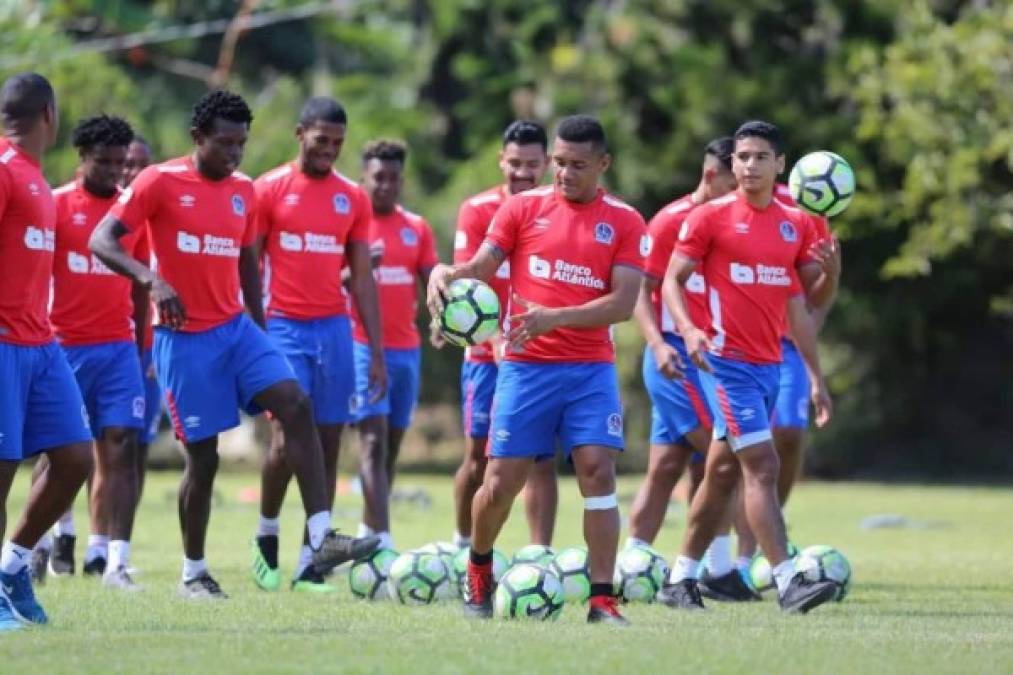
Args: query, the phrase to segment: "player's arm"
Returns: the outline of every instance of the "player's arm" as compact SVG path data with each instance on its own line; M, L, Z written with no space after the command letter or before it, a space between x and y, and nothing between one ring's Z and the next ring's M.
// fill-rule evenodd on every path
M458 279L470 278L488 281L506 258L507 254L504 250L485 241L472 258L465 263L450 265L439 263L434 266L430 271L427 283L427 305L433 317L438 317L442 311L448 285Z
M372 272L373 266L369 242L352 240L347 243L348 263L344 269L348 272L348 287L357 306L359 318L366 334L370 350L369 381L369 397L371 403L380 399L386 392L388 383L382 344L380 305L375 280Z
M697 261L674 251L662 282L662 300L673 318L675 325L686 345L687 352L696 366L709 372L710 367L705 355L712 347L709 337L692 322L685 297L685 286L697 265Z
M816 305L810 302L812 319L817 335L821 331L828 315L836 300L839 287L839 281L842 268L842 259L840 242L834 237L827 241L822 241L813 248L812 253L822 268L825 274L833 279L833 287L829 299L821 305Z
M657 278L645 273L634 309L633 314L647 345L653 352L659 371L666 377L671 379L683 377L683 365L677 351L665 341L656 320L656 316L650 296L659 283Z
M132 283L131 296L133 307L133 317L135 333L135 340L139 354L143 356L145 337L149 320L150 300L150 293L146 287L135 281ZM134 251L134 257L140 263L150 267L150 247L147 241L147 232L142 232Z
M262 286L260 274L260 257L258 244L255 240L251 245L241 247L238 264L239 268L240 284L246 309L252 320L260 327L265 329L266 325L263 305Z
M617 264L612 267L611 280L611 290L604 295L577 306L569 307L543 307L514 295L510 305L523 311L510 317L511 327L506 336L511 349L519 349L529 340L561 327L578 328L592 328L611 325L625 321L632 315L642 281L642 272L638 268L623 264Z
M815 328L802 296L797 294L788 300L787 311L789 323L795 343L809 372L811 383L811 396L816 412L816 422L818 427L823 427L830 421L832 414L832 404L821 369L818 353Z
M130 231L125 224L111 214L107 214L92 233L89 242L89 248L105 265L115 272L127 277L147 289L158 309L162 323L172 329L181 328L187 319L185 309L176 291L150 268L137 260L123 247L121 240Z

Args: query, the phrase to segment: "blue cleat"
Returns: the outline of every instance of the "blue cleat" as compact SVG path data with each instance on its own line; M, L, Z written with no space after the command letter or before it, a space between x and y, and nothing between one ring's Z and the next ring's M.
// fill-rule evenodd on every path
M17 619L14 614L11 606L5 595L0 591L0 633L15 631L21 629L22 625Z
M6 597L16 618L26 623L43 624L47 623L48 619L45 612L35 597L30 578L28 566L24 566L19 572L12 574L0 573L0 591Z

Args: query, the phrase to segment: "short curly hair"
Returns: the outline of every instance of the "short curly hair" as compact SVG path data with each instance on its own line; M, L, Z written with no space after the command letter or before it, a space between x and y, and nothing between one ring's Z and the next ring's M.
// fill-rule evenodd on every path
M89 151L96 146L129 146L135 135L130 125L122 118L102 114L80 120L73 130L71 137L72 145L80 151Z
M213 131L214 119L224 119L232 122L250 125L253 120L253 115L248 105L240 95L224 90L216 90L205 95L194 105L190 126L206 134Z
M399 141L389 140L376 140L367 143L362 153L362 162L364 164L373 159L384 160L397 161L403 166L406 160L407 152L405 144Z

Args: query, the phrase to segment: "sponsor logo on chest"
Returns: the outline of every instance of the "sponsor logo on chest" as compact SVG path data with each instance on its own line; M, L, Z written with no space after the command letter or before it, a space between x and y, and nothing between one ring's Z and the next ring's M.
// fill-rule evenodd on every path
M790 286L791 280L787 267L760 264L752 265L733 262L730 265L730 277L733 283L744 285L762 285L784 287Z
M31 225L27 225L23 241L27 249L34 251L44 251L53 252L55 249L55 230L47 230Z
M377 283L381 285L413 285L415 282L415 276L404 266L390 266L380 265L374 271L374 277Z
M239 245L234 238L206 234L202 236L180 231L177 234L177 247L180 252L190 254L199 254L218 257L238 258L240 251Z
M68 251L67 262L68 268L72 273L77 274L112 275L115 273L107 267L104 263L93 254L89 255L82 254L72 251Z
M289 252L299 252L333 254L343 254L344 246L340 243L335 235L320 234L308 232L303 235L281 231L279 241L282 250Z
M573 264L558 258L553 262L533 254L529 256L529 274L536 278L601 290L605 290L605 282L594 275L592 269L584 265Z

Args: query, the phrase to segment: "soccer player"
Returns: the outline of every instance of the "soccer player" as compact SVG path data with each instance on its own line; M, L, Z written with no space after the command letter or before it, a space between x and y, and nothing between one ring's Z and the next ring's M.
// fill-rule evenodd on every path
M237 172L253 116L242 97L226 91L214 91L201 98L194 107L190 132L196 148L192 154L144 169L92 234L90 247L109 267L148 287L159 312L154 344L155 369L177 436L185 446L186 464L178 501L185 556L179 593L188 599L227 597L209 571L205 558L205 543L214 479L218 466L217 434L239 424L239 406L254 414L267 409L282 426L285 439L285 455L300 485L315 567L322 574L341 562L368 554L379 544L375 538L360 541L331 530L323 456L308 396L299 386L292 368L259 327L264 321L256 245L255 198L252 180ZM158 271L141 264L123 248L120 238L145 226ZM245 314L240 299L240 287L249 314Z
M454 493L456 516L456 529L453 539L454 545L469 546L472 526L471 507L475 492L481 484L485 469L491 407L504 343L500 337L488 343L467 348L461 370L461 388L465 443L465 454L455 476ZM484 240L493 216L509 196L538 186L548 168L547 135L540 123L517 119L504 132L499 164L505 183L464 200L459 209L454 242L454 263L468 263ZM558 499L554 462L549 459L535 463L524 491L525 503L531 543L551 545ZM488 281L499 297L502 318L509 303L510 262L505 261Z
M0 551L0 631L16 630L21 622L44 624L48 618L34 596L29 570L33 547L69 505L92 469L91 435L82 397L63 351L54 340L48 314L51 272L54 258L56 210L52 194L39 166L43 152L55 142L59 121L56 97L48 80L35 73L19 73L7 79L0 90L0 110L5 136L0 141L0 267L5 279L0 285L0 526L0 539L6 531L6 502L19 462L44 452L49 463L30 493L27 507Z
M613 574L620 526L615 486L615 458L623 446L623 423L610 325L630 318L641 283L641 270L649 243L643 218L632 208L599 187L600 178L611 162L602 125L593 117L578 115L561 119L551 148L554 184L510 197L497 213L484 243L469 263L437 267L431 278L428 299L432 316L439 316L447 283L459 278L490 279L505 259L510 261L512 298L506 339L509 345L497 379L488 461L483 483L474 497L472 540L465 589L465 608L468 616L489 617L492 613L492 548L515 497L524 484L536 458L554 455L558 445L573 463L584 500L584 531L588 546L591 586L588 621L624 624L613 591Z
M379 355L373 349L362 314L367 308L357 304L357 319L353 330L356 389L355 418L361 441L361 461L360 476L364 498L363 520L359 528L359 536L378 535L384 547L392 547L389 514L389 495L401 443L416 406L419 392L420 338L416 324L418 287L427 285L432 269L438 261L432 229L422 217L405 209L399 204L407 149L399 142L380 140L367 143L362 155L363 187L370 199L373 215L369 230L370 249L381 256L374 273L379 297L383 354L389 385L382 395L376 396L376 381L369 376Z
M303 107L295 133L300 147L297 158L265 173L255 181L259 226L258 247L261 251L268 296L266 312L268 336L290 362L303 389L310 394L324 461L329 508L333 507L340 440L343 426L351 420L351 406L355 388L351 327L341 273L347 259L351 288L371 353L368 372L372 400L383 394L386 384L376 287L371 270L368 235L372 211L368 196L358 185L332 168L343 147L347 125L347 111L331 98L312 98ZM262 472L261 513L253 548L253 579L263 590L274 591L281 585L278 567L279 515L292 473L284 455L285 438L280 422L273 420L271 445ZM312 551L304 537L292 585L294 591L335 591L312 566Z
M694 191L663 207L647 225L652 244L645 265L645 277L634 314L646 342L643 364L643 379L652 402L650 459L646 475L630 511L630 536L626 546L651 545L660 530L672 491L689 461L702 469L702 458L710 442L712 418L700 381L699 372L689 359L683 339L677 332L673 318L661 299L660 283L666 271L681 227L687 216L699 205L723 196L736 188L735 177L731 170L732 140L729 136L709 142L705 150L700 182ZM702 274L694 271L686 285L686 297L691 320L696 327L707 328L709 322L705 281ZM701 476L696 476L693 484L698 484Z
M658 599L672 608L703 609L698 582L699 561L730 509L741 476L747 518L773 568L781 607L789 612L805 612L832 598L837 591L833 582L810 582L796 572L787 552L787 540L776 488L778 461L770 430L770 416L777 394L781 357L780 328L786 314L800 351L813 377L812 396L820 427L830 421L831 403L820 368L813 328L805 308L806 297L817 306L828 301L834 286L813 254L816 236L807 216L772 199L776 176L785 168L779 130L767 122L754 121L743 124L736 132L732 167L739 187L735 192L696 208L684 223L662 287L663 297L685 342L689 357L705 374L702 381L712 399L718 402L712 442L708 450L704 479L692 503L681 552ZM698 264L704 268L709 297L710 325L706 332L693 325L682 289Z

